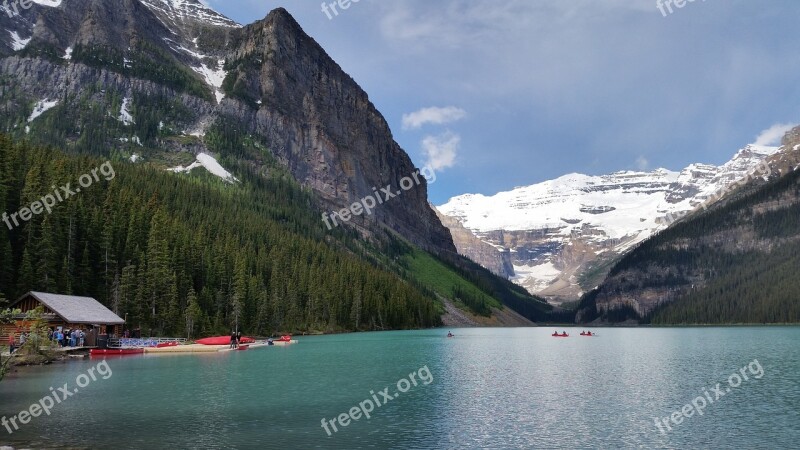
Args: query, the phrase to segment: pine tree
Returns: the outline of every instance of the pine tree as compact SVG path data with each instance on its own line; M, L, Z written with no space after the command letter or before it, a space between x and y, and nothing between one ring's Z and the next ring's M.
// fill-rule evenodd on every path
M356 290L353 295L353 301L351 309L350 319L352 326L354 330L359 330L360 326L361 316L361 307L362 309L361 300L361 294L360 290Z
M147 267L146 271L147 289L146 299L149 305L151 325L157 324L167 313L168 299L172 277L170 269L168 235L168 220L164 211L158 210L152 219L147 244Z
M18 283L15 297L23 294L29 291L38 289L36 282L36 273L34 269L34 264L29 251L26 247L23 252L22 260L19 271Z
M195 291L193 287L190 287L187 297L187 306L185 314L185 320L187 339L191 339L194 333L197 322L202 318L202 311L198 303Z
M38 262L39 269L37 274L39 282L38 284L39 288L47 292L55 292L58 278L58 263L60 253L56 243L55 229L53 225L51 216L46 215L41 222L41 239L39 247L40 251Z

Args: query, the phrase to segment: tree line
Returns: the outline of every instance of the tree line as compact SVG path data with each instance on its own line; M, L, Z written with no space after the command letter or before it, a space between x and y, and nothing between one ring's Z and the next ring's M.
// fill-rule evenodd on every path
M344 230L332 234L324 232L313 197L275 167L267 174L244 163L236 167L241 182L233 186L224 182L172 174L159 168L114 161L117 176L111 181L102 180L46 214L39 215L12 230L0 225L0 293L13 300L28 290L36 290L94 297L126 319L128 325L153 334L188 335L226 333L237 324L244 332L265 335L270 333L418 328L439 325L441 308L433 296L358 253L357 237ZM0 136L0 211L14 212L40 198L54 186L76 181L80 174L105 162L92 156L67 154Z

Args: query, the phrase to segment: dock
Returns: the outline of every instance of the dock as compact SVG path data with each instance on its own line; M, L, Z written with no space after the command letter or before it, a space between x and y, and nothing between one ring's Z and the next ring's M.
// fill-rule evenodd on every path
M155 348L144 348L146 354L184 353L210 353L223 352L240 351L237 349L232 349L227 345L212 345L188 344L169 347ZM244 345L248 345L248 350L269 347L269 343L262 341L251 344L242 344ZM298 343L297 339L290 341L273 341L274 346L286 346Z

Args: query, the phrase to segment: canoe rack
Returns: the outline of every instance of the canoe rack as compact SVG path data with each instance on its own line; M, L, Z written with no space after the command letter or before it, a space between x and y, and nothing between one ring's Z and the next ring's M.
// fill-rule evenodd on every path
M109 339L108 346L110 348L139 348L156 347L160 344L166 343L177 342L180 344L185 344L188 340L185 338L150 337L152 338L113 338Z

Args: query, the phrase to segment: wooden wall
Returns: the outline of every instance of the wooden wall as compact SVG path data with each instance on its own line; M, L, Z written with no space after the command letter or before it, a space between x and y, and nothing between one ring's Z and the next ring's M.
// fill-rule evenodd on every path
M37 308L37 307L42 306L45 314L54 314L54 312L49 308L43 305L36 299L32 296L28 295L20 302L13 307L16 309L20 309L22 313L26 313Z

